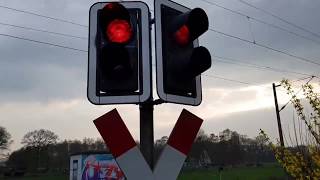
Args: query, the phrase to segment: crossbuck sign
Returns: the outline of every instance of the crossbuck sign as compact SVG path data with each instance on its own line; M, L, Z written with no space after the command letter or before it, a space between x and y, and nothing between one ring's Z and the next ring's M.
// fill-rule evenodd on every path
M178 120L158 161L153 171L145 160L141 152L116 109L115 109L98 118L94 122L99 132L115 158L118 164L124 173L128 180L174 180L176 179L191 148L193 142L199 130L203 120L184 109L181 114Z

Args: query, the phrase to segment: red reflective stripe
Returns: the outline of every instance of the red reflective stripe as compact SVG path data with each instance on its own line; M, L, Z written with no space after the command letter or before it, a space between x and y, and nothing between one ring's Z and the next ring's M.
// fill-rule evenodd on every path
M170 136L168 141L168 145L169 145L187 156L187 155L191 149L193 143L200 128L203 121L203 120L188 111L184 109L179 117L177 122Z
M125 124L121 118L119 114L116 109L113 110L100 117L95 120L94 119L94 123L101 135L110 150L115 158L119 157L121 155L136 146L136 144Z

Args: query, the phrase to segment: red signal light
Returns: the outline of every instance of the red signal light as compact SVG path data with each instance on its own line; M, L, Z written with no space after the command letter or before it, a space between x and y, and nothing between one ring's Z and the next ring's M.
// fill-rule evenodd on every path
M108 24L107 29L107 36L110 41L114 43L126 43L131 39L133 32L132 33L132 28L128 21L120 19L115 19Z
M183 25L180 29L175 32L174 37L175 41L180 45L184 45L183 46L187 45L190 41L190 32L189 28L185 25Z

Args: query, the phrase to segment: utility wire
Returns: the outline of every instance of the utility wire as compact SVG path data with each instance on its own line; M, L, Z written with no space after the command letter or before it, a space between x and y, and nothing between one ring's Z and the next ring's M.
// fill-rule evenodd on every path
M227 8L216 3L205 0L201 0L215 6L219 7L231 12L251 19L269 26L282 30L299 37L312 41L318 44L320 44L320 42L315 40L299 34L286 29L281 27L274 24L269 23L253 17L247 15L237 11ZM88 26L81 24L77 23L67 20L59 18L52 17L24 10L22 10L6 6L2 5L0 5L0 8L2 8L14 11L28 14L33 15L40 17L49 19L62 22L71 24L84 27L88 27ZM152 9L151 11L153 11Z
M260 85L256 85L248 82L242 81L231 79L226 78L213 75L202 75L204 76L213 78L222 80L226 81L233 82L241 84L250 85L254 86L258 86Z
M291 81L291 83L295 83L306 80L306 79L310 79L311 77L315 78L318 76L310 76L302 78L295 80Z
M279 111L280 112L284 109L285 109L288 104L290 103L293 98L289 98L291 99L283 106L282 107ZM304 88L300 88L300 90L293 95L296 96L303 90L303 89ZM310 78L306 84L308 84L310 81L311 83L311 81L314 77L315 76L310 76L312 77L308 77Z
M52 43L40 41L16 36L5 34L0 33L0 36L8 37L31 42L42 44L49 45L55 47L71 50L80 52L84 52L86 53L89 51L85 50L79 49L67 46L60 45ZM226 78L213 75L202 75L208 77L222 80L236 83L248 85L255 86L257 86L266 88L260 85L253 84L245 81L242 81L231 79Z
M73 22L68 20L52 17L44 15L29 11L23 10L18 9L2 5L0 5L0 8L6 9L18 12L32 15L48 19L61 22L67 23L83 27L86 27L87 29L88 26L81 24Z
M243 0L237 0L240 2L260 11L264 12L264 13L269 15L275 18L292 26L299 29L309 33L319 38L320 38L320 35L317 33L311 31L305 28L294 23L287 20L272 13L263 9L253 5Z
M223 6L219 4L206 0L200 0L212 5L221 8L234 14L236 14L243 17L250 19L257 22L283 31L298 37L311 41L315 43L320 44L320 41L318 41L314 39L308 37L297 33L287 29L279 26L275 24L267 22L262 20L248 15L238 11L234 10L231 9Z
M220 76L212 75L202 74L202 76L206 76L207 77L221 80L235 83L247 85L259 87L266 88L271 88L273 87L268 87L270 86L266 87L261 85L254 84L249 82L236 80L228 78L225 78ZM282 91L284 91L283 89Z
M86 52L86 53L89 51L84 50L71 47L67 46L61 45L56 44L42 41L35 40L22 37L15 36L7 34L0 33L0 36L9 37L9 38L13 38L26 41L32 42L40 44L44 44L56 47L72 50L82 52Z
M13 27L16 28L25 29L33 31L41 32L51 34L67 37L76 38L80 39L87 40L87 37L77 36L76 36L69 34L62 33L50 31L39 29L28 27L17 25L10 24L6 23L0 22L0 25Z
M250 17L247 17L248 22L249 26L249 29L254 43L256 43L255 35L254 34L252 24L250 20Z
M22 37L15 36L7 34L0 33L0 36L8 37L31 42L48 45L61 48L77 51L81 52L85 52L87 53L89 51L85 50L79 49L67 46L65 46L57 44L41 41L36 40L32 39L30 39ZM239 83L249 85L259 86L260 85L255 85L251 83L247 82L230 79L225 78L211 75L203 75L209 77L210 77L227 81ZM230 58L228 58L217 56L213 56L221 59L223 59L222 58L227 60L231 60L236 61ZM260 67L266 69L273 69L275 68L268 67L258 66L254 64L251 64L257 67ZM300 73L287 71L283 70L280 71L294 73L296 74L307 75L307 74ZM318 78L320 77L314 76L312 77L316 77ZM247 64L249 64L248 62Z
M219 76L212 75L202 74L202 76L206 76L207 77L221 80L235 83L247 85L259 87L266 88L271 88L273 87L268 87L270 86L266 87L261 85L254 84L246 81L241 81L233 79L227 78L226 78ZM280 89L280 91L287 92L284 90ZM311 76L307 77L310 78L310 77Z
M312 41L318 44L320 44L320 42L315 40L291 31L281 27L274 24L269 23L264 21L247 15L242 13L225 7L213 2L205 0L201 0L207 3L224 9L231 12L251 19L266 25L282 30L299 37L308 40ZM2 8L14 11L28 14L36 16L53 20L71 24L84 27L89 27L86 25L80 24L75 22L59 18L52 17L24 10L22 10L6 6L2 5L0 5L0 8ZM311 32L307 31L310 33L313 33ZM317 36L320 37L320 35ZM151 11L153 11L152 9Z
M320 66L320 63L316 62L306 58L291 54L291 53L281 50L274 48L271 47L260 43L251 41L234 35L229 34L213 29L208 29L211 31L222 35L228 37L235 39L251 44L253 44L260 47L276 52L289 56L296 59L297 60L306 62Z
M278 29L293 35L304 39L307 40L311 41L319 45L320 45L320 41L308 37L297 33L284 28L274 24L263 21L252 17L248 17L251 19L262 24L263 24L267 25L276 29Z
M259 65L254 63L251 63L249 62L236 59L225 57L220 56L212 55L212 57L215 57L222 60L216 60L224 63L235 64L235 65L244 66L252 68L267 70L277 72L288 73L292 74L308 76L312 76L313 75L298 72L285 70L284 69L280 69L272 67Z
M299 57L286 52L281 51L267 46L238 37L211 29L210 28L211 31L233 38L249 43L251 43L261 47L281 53L282 53L295 58L311 63L315 64L320 65L320 63L316 63L312 61L305 58ZM6 6L0 5L0 8L2 8L28 14L53 20L62 22L76 25L84 27L88 27L88 26L77 23L70 21L53 17L51 17L32 12L24 10L17 9ZM44 44L68 49L73 50L84 52L88 52L85 50L79 49L65 46L36 40L24 38L6 34L0 34L0 36L4 36L32 42ZM230 9L217 4L206 0L201 0L208 3L224 9L234 13L254 20L258 22L265 23L266 25L273 26L276 28L286 31L288 31L285 29L277 26L257 19L236 11ZM85 37L75 36L67 34L60 33L43 30L32 28L15 25L3 23L0 23L0 24L14 27L27 29L42 32L48 33L65 36L83 39L87 39ZM292 32L289 33L293 33L298 36L299 36L299 34ZM231 80L239 83L241 81ZM246 82L245 82L245 84L251 84ZM294 73L297 74L302 74L300 73ZM301 36L303 38L307 38L302 36ZM311 40L310 37L309 40Z
M4 36L6 37L13 38L21 40L28 41L41 44L44 44L56 47L72 50L76 51L83 52L87 53L88 51L71 47L60 45L52 43L40 41L35 40L22 37L15 36L11 35L5 34L0 33L0 36ZM251 83L248 82L235 80L222 77L211 75L202 75L205 76L222 80L226 81L239 83L242 84L255 86L259 86L260 85L255 85Z

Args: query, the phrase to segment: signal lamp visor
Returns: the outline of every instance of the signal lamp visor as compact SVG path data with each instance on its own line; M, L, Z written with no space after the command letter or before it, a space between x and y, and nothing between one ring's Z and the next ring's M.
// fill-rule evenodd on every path
M107 36L110 41L114 43L118 43L123 44L129 42L133 34L131 25L130 24L128 21L120 19L115 19L108 24L106 31Z

